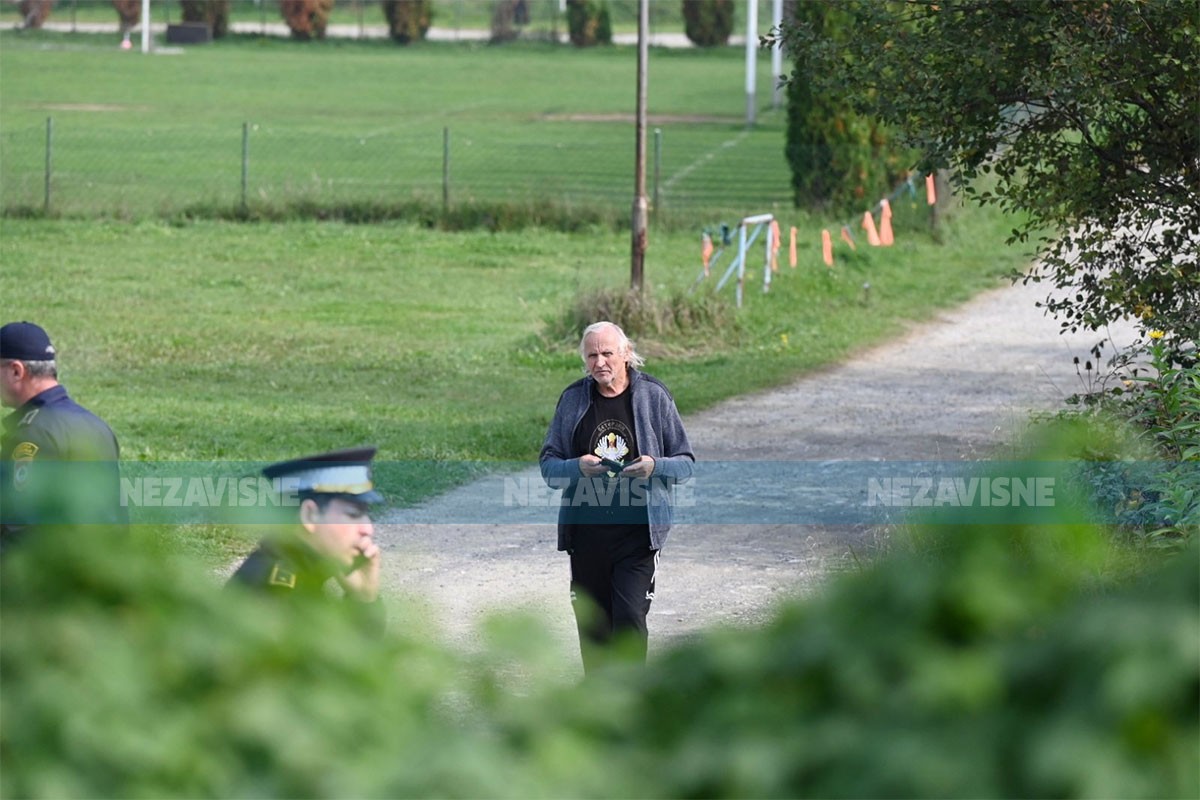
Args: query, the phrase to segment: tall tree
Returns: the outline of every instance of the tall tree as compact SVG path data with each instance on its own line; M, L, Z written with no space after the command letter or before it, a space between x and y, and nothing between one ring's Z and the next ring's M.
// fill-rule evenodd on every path
M1030 278L1053 286L1045 303L1067 330L1096 329L1126 315L1134 315L1146 329L1159 329L1180 360L1194 364L1200 319L1200 0L898 0L810 0L849 16L854 35L835 42L801 19L785 23L781 38L805 71L790 78L812 82L812 91L840 96L861 113L890 125L922 152L921 169L947 168L966 194L1017 213L1012 240L1036 242L1038 261Z

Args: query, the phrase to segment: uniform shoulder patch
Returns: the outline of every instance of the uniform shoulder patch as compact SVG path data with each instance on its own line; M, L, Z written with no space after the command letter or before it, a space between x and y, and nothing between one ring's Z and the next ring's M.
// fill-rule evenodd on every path
M268 580L268 586L277 586L294 589L296 584L296 574L289 570L285 569L278 563L272 567Z
M38 445L31 442L21 442L15 446L12 452L12 458L15 460L27 460L31 459L35 456L39 449Z

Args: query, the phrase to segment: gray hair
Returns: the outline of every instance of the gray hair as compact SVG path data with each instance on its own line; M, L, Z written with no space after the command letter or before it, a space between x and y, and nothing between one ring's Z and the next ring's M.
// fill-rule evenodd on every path
M46 377L57 378L57 370L55 360L20 360L25 366L28 374L33 377Z
M618 335L622 348L626 354L626 365L635 368L640 368L645 364L645 360L636 352L634 344L619 326L609 321L599 321L588 326L584 329L579 346L580 357L585 360L585 373L586 371L586 364L585 343L588 336L607 328L613 329Z

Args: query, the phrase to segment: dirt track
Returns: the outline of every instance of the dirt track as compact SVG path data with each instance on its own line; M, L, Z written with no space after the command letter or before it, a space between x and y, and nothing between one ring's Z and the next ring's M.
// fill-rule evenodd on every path
M1053 408L1083 388L1071 357L1087 358L1095 335L1059 336L1057 323L1034 306L1044 293L1037 287L1006 286L988 293L842 365L809 376L778 390L735 398L684 420L699 461L831 462L981 459L999 453L1024 424L1029 410ZM576 637L568 595L568 560L555 549L554 509L536 509L520 521L497 524L380 524L376 537L386 551L385 580L390 595L421 602L442 639L467 650L480 646L479 624L491 611L525 609L537 614L562 645L565 671L579 671ZM866 525L729 524L677 526L664 549L650 622L651 656L664 645L714 624L744 624L761 620L779 599L809 590L827 575L878 547L876 530ZM435 499L406 520L459 519L462 509L496 504L503 490L496 480L484 480ZM1132 327L1109 331L1118 344L1133 340ZM516 478L538 480L535 465Z

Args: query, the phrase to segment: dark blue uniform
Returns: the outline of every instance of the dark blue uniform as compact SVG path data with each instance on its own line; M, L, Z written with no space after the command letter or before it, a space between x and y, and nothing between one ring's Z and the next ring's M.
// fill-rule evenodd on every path
M102 420L72 400L63 386L57 385L36 395L3 419L3 433L0 437L0 548L11 546L16 537L35 525L111 525L128 523L127 512L120 502L119 445L110 427Z

